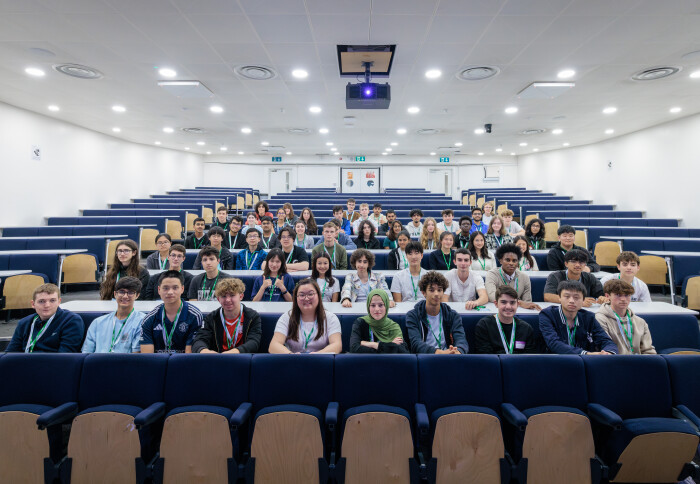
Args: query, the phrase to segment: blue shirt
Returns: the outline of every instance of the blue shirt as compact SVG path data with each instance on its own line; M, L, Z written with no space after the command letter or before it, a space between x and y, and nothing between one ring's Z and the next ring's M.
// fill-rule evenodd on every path
M488 230L488 226L482 222L481 221L478 225L473 222L469 233L471 234L474 232L481 232L482 234L486 234Z
M181 313L177 322L177 326L172 334L171 346L169 352L166 346L163 320L164 304L158 306L146 315L141 326L140 345L153 345L155 353L184 353L187 346L191 346L198 328L202 326L203 316L200 310L187 302L183 301ZM169 334L173 327L173 322L169 321L165 315L165 329Z
M261 270L261 266L267 255L267 252L263 250L258 250L254 253L249 252L249 248L245 248L238 253L235 266L237 270Z
M274 279L273 281L273 285L268 288L263 294L261 301L264 302L276 302L285 301L282 295L282 291L274 285ZM285 273L282 278L286 290L292 293L294 290L295 282L291 275ZM257 294L261 287L265 278L264 276L260 276L255 279L251 294L253 297ZM269 276L267 279L271 279Z
M82 353L109 353L113 338L116 338L111 353L132 353L139 352L140 348L139 340L141 329L141 324L145 316L143 312L133 311L125 321L117 320L114 313L110 313L102 316L94 320L88 329L85 341L82 348Z

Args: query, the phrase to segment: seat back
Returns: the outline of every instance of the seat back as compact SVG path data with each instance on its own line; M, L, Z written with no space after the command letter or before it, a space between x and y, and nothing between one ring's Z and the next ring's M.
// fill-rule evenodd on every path
M695 276L687 279L684 286L684 290L683 294L686 299L688 309L696 310L700 310L700 276Z
M180 239L182 238L182 223L177 220L168 219L166 229L166 233L168 233L173 240Z
M638 278L647 284L658 285L668 285L667 278L668 269L664 258L658 256L648 255L642 255L640 258L640 262L639 271L637 275Z
M576 230L574 244L584 248L588 249L586 234L586 232L582 230Z
M157 250L156 239L158 234L158 230L148 228L150 229L142 229L139 244L140 250L141 252L146 251L153 251Z
M485 197L481 197L476 200L476 205L479 207L483 207L483 205L485 202Z
M5 304L4 309L8 310L19 309L28 309L33 308L31 304L33 293L35 289L48 281L43 275L35 274L23 274L9 277L4 281L3 290L3 295L5 298Z
M611 241L600 241L595 245L594 254L596 261L599 265L604 266L612 267L616 266L616 260L621 252L621 248L617 242Z
M212 223L213 221L214 213L212 209L207 207L202 207L202 218L204 218L206 223Z
M700 393L698 390L700 387L700 358L696 355L674 355L674 356L663 356L667 364L670 376L673 405L685 405L696 415L700 416Z
M114 259L117 245L124 239L118 240L111 240L107 246L107 252L105 264L105 268L108 268L112 266Z
M507 203L503 203L503 204L498 205L496 212L500 215L504 211L508 209L508 207Z
M96 257L91 254L75 254L67 256L64 260L62 267L63 277L62 281L66 284L79 283L98 283L97 278L98 266Z
M240 210L244 210L245 208L245 201L243 197L243 196L238 195L236 198L236 204L232 208Z
M199 216L195 213L189 213L188 211L186 218L186 229L188 232L193 231L195 230L193 226L194 220Z
M534 214L526 215L525 220L522 225L525 226L532 220L538 217L538 214L536 213Z
M468 197L468 204L471 206L475 206L476 204L476 194L473 194Z
M559 228L559 223L555 221L553 222L546 222L544 227L545 231L545 242L557 242L558 238L557 232Z
M215 201L215 210L218 211L219 207L223 207L225 205L222 203L217 201L216 203Z

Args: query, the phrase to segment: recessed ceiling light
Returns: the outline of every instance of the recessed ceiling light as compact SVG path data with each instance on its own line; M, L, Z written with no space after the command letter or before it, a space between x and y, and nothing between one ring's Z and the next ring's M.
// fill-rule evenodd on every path
M216 105L214 105L210 107L210 111L213 113L221 113L224 111L223 107Z
M394 149L390 148L385 148L385 150L383 151L390 152Z
M411 114L415 114L419 112L420 112L420 108L416 106L412 106L408 108L407 107L407 112Z
M485 129L483 128L477 128L474 130L474 134L480 135L485 133Z
M206 143L203 141L198 141L196 144L200 146L204 146Z
M155 143L153 144L157 145L161 145L161 142L159 141L155 141Z
M335 152L336 150L337 152L337 148L333 147L332 146L331 151Z
M261 144L263 146L269 146L270 143L267 141L262 141Z
M681 112L682 108L680 107L673 107L668 111L673 114Z
M430 152L430 156L434 156L437 154L434 152Z
M326 146L333 146L334 143L332 142L326 142Z
M122 113L126 111L126 109L124 106L118 105L114 105L113 104L112 109L114 112Z
M326 134L330 131L326 128L320 128L319 131L320 134Z
M49 105L48 108L49 111L56 112L60 111L60 108L56 105Z
M520 144L519 142L519 146L524 147L528 145L529 144L525 142L521 142Z
M690 74L690 78L691 78L695 79L700 78L700 70L696 71L695 71Z
M439 78L442 74L442 72L438 69L431 69L425 72L425 76L429 79L434 79Z
M453 144L455 145L453 146L459 147L463 146L463 143L461 142L457 142Z
M292 76L299 79L304 79L308 77L308 73L306 70L302 69L294 69L292 72Z
M229 149L225 146L221 146L223 147L220 147L220 151L226 151Z
M175 70L169 68L162 68L158 71L161 76L168 78L176 77L177 73Z
M407 133L407 129L403 128L399 128L396 130L397 134L402 135Z
M189 151L190 149L190 147L184 147L184 150Z
M566 69L561 71L556 75L560 79L568 79L574 76L576 73L574 70L570 69Z
M391 142L390 145L393 146L398 146L398 143L396 142Z
M286 151L286 155L292 155L292 152L288 151L287 153Z
M387 152L382 152L381 154L385 156L387 155Z
M515 156L517 154L513 152L510 153L511 156Z
M563 133L563 130L559 128L556 128L551 131L553 135L558 135Z
M121 132L121 128L117 127L113 127L112 130L112 131L116 133L120 133Z
M570 146L570 143L566 142L561 146L567 147Z
M310 108L309 106L309 111L312 113L316 114L321 112L322 111L321 107L317 106L311 106Z
M239 155L243 155L245 153L243 151L239 151L238 153Z
M538 148L535 148L531 151L536 152L540 151L539 150Z
M211 155L212 153L209 151L206 152L207 155Z
M32 76L37 77L41 77L45 76L45 72L41 69L34 67L29 67L25 69L25 73Z
M496 148L495 151L497 152L501 152L504 150L501 148Z
M163 130L164 133L173 133L174 131L175 130L171 127L164 127Z
M605 129L605 134L608 135L612 134L614 133L614 129L607 129L606 131Z
M252 131L252 129L248 127L245 127L241 128L241 133L246 134L250 134Z
M477 152L478 156L482 156L485 154L483 152L479 152L478 154Z
M504 110L506 114L514 114L518 112L519 108L514 106L510 106L506 108Z
M617 108L612 106L604 108L602 112L605 114L613 114L617 112Z

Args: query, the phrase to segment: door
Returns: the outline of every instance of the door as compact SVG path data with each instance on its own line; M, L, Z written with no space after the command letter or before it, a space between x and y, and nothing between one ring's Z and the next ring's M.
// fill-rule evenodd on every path
M435 193L443 193L447 196L452 196L452 172L448 169L429 169L428 190Z
M276 195L280 193L290 193L291 177L291 169L269 169L269 195Z
M363 167L361 168L341 168L341 187L343 193L380 193L380 170L378 167L370 168Z

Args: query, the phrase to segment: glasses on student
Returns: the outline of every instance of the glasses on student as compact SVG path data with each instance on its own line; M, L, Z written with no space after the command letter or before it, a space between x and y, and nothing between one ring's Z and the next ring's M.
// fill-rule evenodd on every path
M136 294L136 292L134 291L123 290L119 290L115 292L116 295L122 297L126 296L130 297L134 297Z
M316 292L314 291L307 293L298 293L297 296L298 299L304 299L309 300L313 299L316 295Z
M288 235L283 235L281 236L280 237L281 240L288 239L289 239L293 238Z
M119 249L115 252L117 252L117 254L128 254L133 252L132 249Z
M184 259L185 256L179 253L172 253L167 257L174 259Z
M156 241L156 245L163 246L170 244L171 242L167 240L162 240L157 242Z

